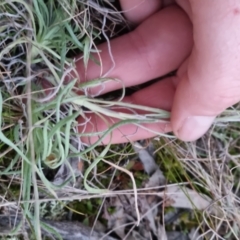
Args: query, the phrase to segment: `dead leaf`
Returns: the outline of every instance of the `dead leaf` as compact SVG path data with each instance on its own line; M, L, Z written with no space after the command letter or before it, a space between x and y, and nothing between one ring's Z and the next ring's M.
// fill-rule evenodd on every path
M158 195L168 201L168 206L170 206L178 208L195 209L202 210L206 209L211 203L211 199L205 195L197 193L197 192L186 187L180 186L167 186L165 190L159 194Z

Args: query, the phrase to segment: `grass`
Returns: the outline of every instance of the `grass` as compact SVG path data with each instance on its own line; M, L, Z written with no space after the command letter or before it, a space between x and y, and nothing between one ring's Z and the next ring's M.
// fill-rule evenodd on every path
M87 88L99 85L105 81L117 81L113 79L94 79L86 83L77 83L74 56L81 56L86 67L92 52L97 52L96 44L103 41L108 41L108 37L113 34L115 25L125 26L126 22L110 2L75 0L68 1L46 0L29 1L17 0L2 0L0 4L0 77L1 81L0 104L0 168L1 200L0 209L9 206L19 210L26 219L32 222L33 239L41 239L41 226L48 231L54 231L41 223L41 217L45 216L45 212L52 213L49 218L58 219L57 213L65 215L70 212L77 218L91 225L96 223L95 219L100 215L107 197L133 193L136 201L138 194L137 189L146 178L142 171L133 172L132 162L123 165L135 154L130 144L100 146L101 138L96 144L89 146L83 144L76 119L80 114L84 119L84 109L94 112L102 117L111 116L118 118L120 122L110 127L101 135L111 134L112 130L123 124L133 123L139 125L144 122L167 121L169 113L161 110L114 101L101 100L84 95L80 96L76 94L76 88L83 91ZM239 213L238 209L239 187L239 119L239 104L220 115L211 130L200 140L194 143L183 143L175 139L164 136L157 140L153 140L156 150L157 161L164 173L168 185L180 183L186 184L200 193L206 194L213 200L213 204L202 213L196 212L193 225L200 228L205 239L236 239L239 235ZM109 104L133 109L144 108L153 114L148 115L120 114L109 109ZM64 165L70 169L68 177L59 185L54 184L46 172L55 175L59 168ZM84 172L83 183L79 182L80 170L77 176L74 168L68 161L73 158L85 160L87 167ZM108 188L119 178L124 183L119 190L109 192ZM179 220L185 223L184 232L193 227L183 219ZM49 88L49 92L43 91L42 81ZM78 184L80 188L69 188L69 181L73 186ZM66 75L71 80L64 83ZM138 212L137 200L134 208ZM215 207L219 212L213 214ZM126 93L123 87L122 96Z
M170 182L186 182L199 192L204 193L211 197L213 200L213 204L200 215L201 222L198 225L204 229L209 228L208 232L204 232L201 234L207 238L205 239L238 239L239 233L239 229L238 222L234 222L234 220L239 218L238 204L239 188L239 177L236 170L238 167L239 162L238 145L239 137L238 133L240 127L239 123L227 123L222 124L217 124L201 139L195 143L170 142L170 146L168 148L174 156L173 170L177 169L179 170L170 173L169 178ZM166 174L170 171L167 169ZM176 164L181 166L176 166Z

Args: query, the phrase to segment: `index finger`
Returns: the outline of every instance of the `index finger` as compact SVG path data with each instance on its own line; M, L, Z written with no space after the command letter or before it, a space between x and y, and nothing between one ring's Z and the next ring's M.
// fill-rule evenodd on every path
M77 70L80 76L80 81L86 81L103 76L120 79L126 87L137 85L164 75L178 68L185 58L190 54L192 46L192 26L186 14L177 6L170 6L154 14L140 25L132 32L112 40L109 47L107 43L101 44L98 48L100 51L100 59L102 67L90 60L86 70L82 61L78 61L76 64ZM115 81L111 81L105 83L101 94L121 88L123 86ZM97 94L103 88L92 88L90 93ZM94 58L98 58L97 54L94 54ZM109 70L113 67L114 67L110 73Z

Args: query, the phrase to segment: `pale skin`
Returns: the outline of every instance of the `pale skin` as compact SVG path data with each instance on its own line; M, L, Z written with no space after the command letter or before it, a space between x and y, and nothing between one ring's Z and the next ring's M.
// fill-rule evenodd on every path
M187 141L193 141L202 136L209 128L217 115L240 100L240 0L178 0L174 1L146 0L121 0L121 5L126 17L136 28L130 33L115 39L111 43L112 52L115 62L114 70L108 72L112 65L106 42L98 47L101 51L100 55L102 63L102 73L100 67L91 61L85 71L81 60L77 64L77 69L82 80L89 80L105 74L109 77L121 79L126 87L140 84L165 75L173 70L177 70L176 76L166 78L125 98L124 101L163 109L171 111L171 119L168 125L161 123L144 125L161 133L173 131L178 138ZM133 125L127 125L115 130L111 143L118 143L154 137L154 133L137 127ZM80 132L102 131L107 128L106 124L94 114L90 114L91 120L84 129L79 127ZM105 85L103 92L108 92L120 88L119 84L112 82ZM85 138L81 139L87 143L94 143L99 137ZM110 137L103 139L103 144L108 143ZM92 93L96 92L100 89L91 89ZM79 118L79 124L83 122L83 118ZM117 122L117 119L108 119L113 122Z

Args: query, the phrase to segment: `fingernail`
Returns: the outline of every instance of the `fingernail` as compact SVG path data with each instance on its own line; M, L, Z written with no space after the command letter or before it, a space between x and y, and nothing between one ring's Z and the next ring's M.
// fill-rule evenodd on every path
M193 116L186 118L182 126L176 133L177 137L182 140L185 141L192 141L196 140L206 133L212 124L215 118L216 117L202 116Z

